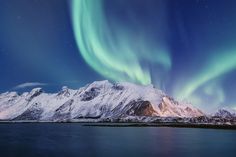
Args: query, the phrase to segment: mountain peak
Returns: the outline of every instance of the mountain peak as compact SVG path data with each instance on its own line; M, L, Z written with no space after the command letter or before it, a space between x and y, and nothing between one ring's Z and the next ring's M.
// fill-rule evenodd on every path
M217 110L213 115L213 116L218 117L225 118L229 118L236 117L236 111L232 109L226 108L221 108Z
M32 89L30 93L33 94L38 93L42 93L43 92L42 88L36 88Z

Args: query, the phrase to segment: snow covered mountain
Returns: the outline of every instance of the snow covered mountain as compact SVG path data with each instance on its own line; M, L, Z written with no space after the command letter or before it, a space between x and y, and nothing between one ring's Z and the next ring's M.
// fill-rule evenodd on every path
M136 117L197 117L204 116L203 112L189 104L180 103L171 98L161 91L155 88L151 85L143 86L130 83L116 83L114 84L107 81L96 81L77 90L68 89L67 87L63 87L62 90L57 93L44 93L41 88L35 88L30 92L26 92L20 95L15 92L7 92L0 95L0 120L26 120L49 121L61 121L85 119L100 119L111 118L115 119L119 118Z
M224 118L236 118L236 111L232 109L229 109L223 108L218 110L211 116L215 117Z

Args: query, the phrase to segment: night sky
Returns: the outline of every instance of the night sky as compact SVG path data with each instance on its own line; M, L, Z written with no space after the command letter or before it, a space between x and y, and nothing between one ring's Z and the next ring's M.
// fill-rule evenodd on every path
M67 0L0 0L0 92L11 90L25 91L37 86L42 86L45 91L55 92L65 85L75 89L97 80L126 81L145 85L151 84L179 100L191 102L196 106L209 110L224 106L236 108L236 29L236 0L231 0Z

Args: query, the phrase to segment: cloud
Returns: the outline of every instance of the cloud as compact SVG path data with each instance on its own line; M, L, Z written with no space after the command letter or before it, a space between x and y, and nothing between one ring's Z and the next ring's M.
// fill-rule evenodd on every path
M34 82L25 82L27 83L20 84L14 87L14 89L21 89L29 87L42 86L48 85L46 83Z

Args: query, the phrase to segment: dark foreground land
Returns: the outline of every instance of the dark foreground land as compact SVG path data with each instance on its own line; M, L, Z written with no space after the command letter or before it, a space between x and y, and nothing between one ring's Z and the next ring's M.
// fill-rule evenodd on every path
M194 124L176 123L84 123L83 126L92 126L109 127L169 127L186 128L202 128L219 129L229 129L236 130L236 125L229 125L223 124L223 125L205 124Z
M70 121L62 122L58 122L40 121L0 121L0 125L2 124L27 123L76 123L82 126L88 126L107 127L167 127L186 128L197 128L222 129L227 129L236 130L236 125L220 124L199 124L181 123L169 123L171 122L165 123L157 123L139 122L68 122Z
M201 128L222 129L229 129L236 130L236 118L234 117L229 117L225 118L219 117L208 117L204 116L200 117L185 118L173 117L153 117L142 116L138 117L134 117L114 118L108 118L88 117L84 117L77 119L67 119L54 121L52 120L45 121L39 120L26 119L20 120L0 120L0 124L7 123L76 123L82 126L89 126L110 127L168 127L189 128Z

